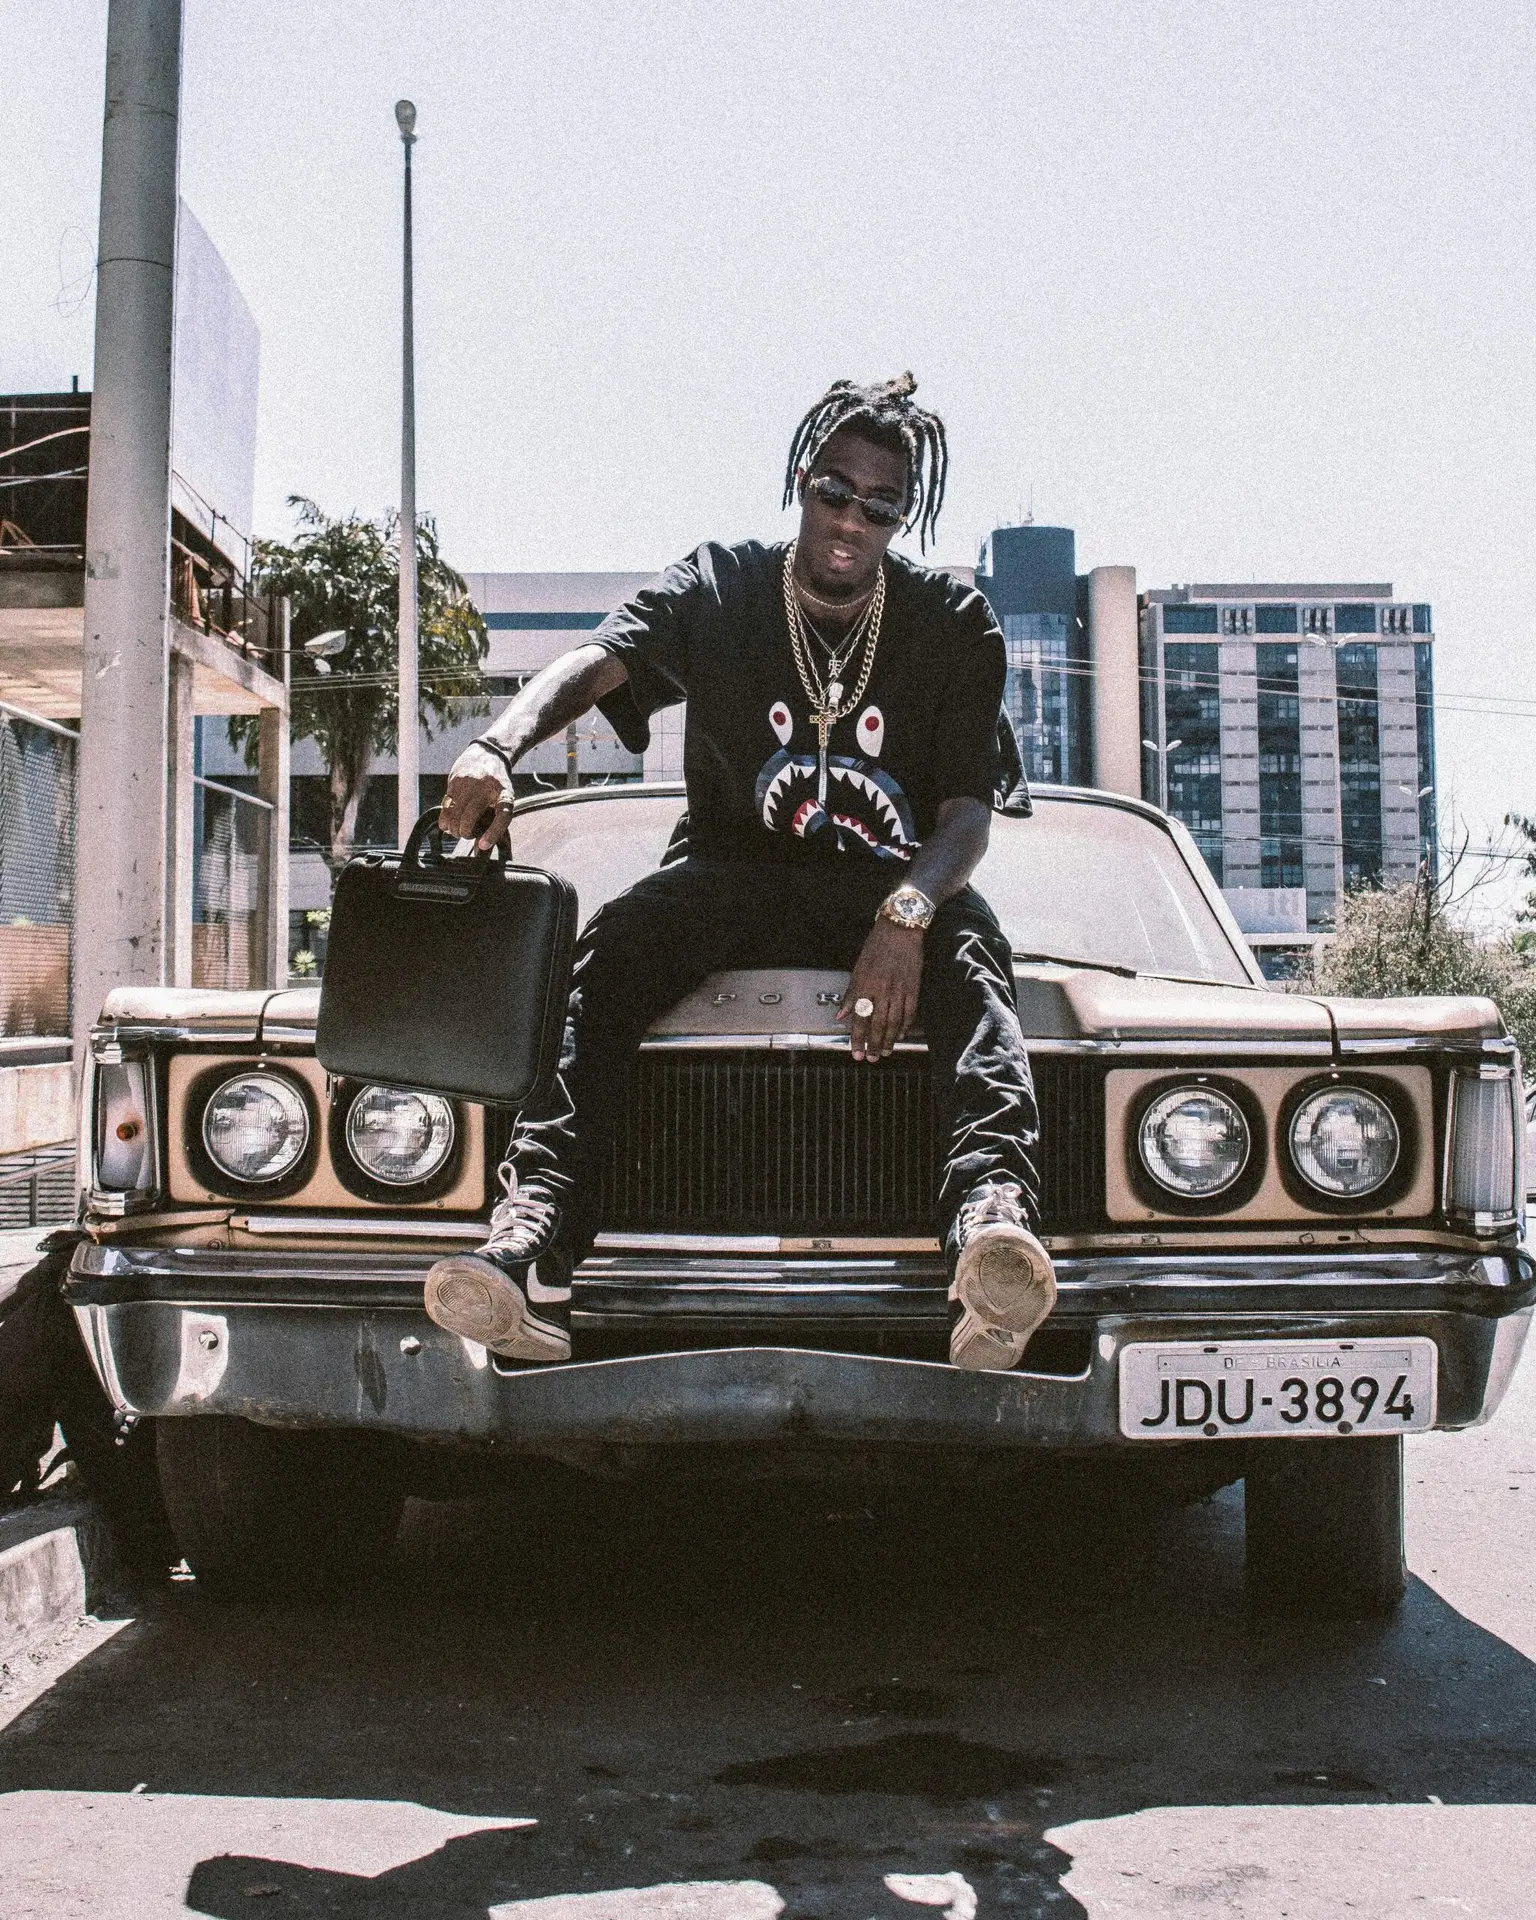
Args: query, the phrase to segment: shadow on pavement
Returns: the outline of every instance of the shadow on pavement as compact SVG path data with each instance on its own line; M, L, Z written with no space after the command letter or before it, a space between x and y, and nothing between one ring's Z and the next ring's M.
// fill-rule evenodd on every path
M912 1915L884 1875L960 1873L985 1913L1072 1915L1085 1911L1059 1885L1071 1861L1043 1838L1048 1829L1155 1806L1536 1801L1536 1669L1417 1581L1391 1623L1312 1627L1251 1622L1242 1605L1240 1494L1163 1514L1053 1499L720 1487L656 1494L581 1485L553 1503L412 1505L388 1581L351 1605L220 1606L179 1587L0 1737L0 1789L37 1788L408 1801L478 1817L534 1816L537 1826L470 1834L372 1878L236 1855L203 1859L192 1873L186 1905L203 1915L359 1915L440 1920L549 1896L688 1883L768 1883L794 1919ZM742 1910L700 1894L676 1912L711 1920Z

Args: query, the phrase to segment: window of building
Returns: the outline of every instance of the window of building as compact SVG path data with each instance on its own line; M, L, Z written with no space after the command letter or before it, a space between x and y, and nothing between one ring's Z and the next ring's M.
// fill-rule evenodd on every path
M1260 634L1295 634L1298 630L1298 607L1293 604L1269 604L1256 607L1256 631Z
M1375 633L1377 629L1377 610L1373 604L1355 603L1342 603L1334 607L1335 630L1339 633Z
M1214 634L1218 631L1217 608L1213 605L1163 605L1162 629L1165 634Z
M1223 871L1220 714L1218 648L1214 645L1174 644L1164 648L1165 740L1180 742L1166 757L1166 808L1189 829L1219 886Z
M1377 654L1375 646L1356 643L1340 646L1335 660L1337 666L1340 803L1344 880L1347 887L1379 884L1382 874L1382 826Z
M1262 643L1256 648L1261 884L1265 887L1299 887L1304 885L1303 832L1298 651L1295 645Z
M1413 606L1413 631L1417 634L1427 634L1432 632L1431 609L1428 604L1418 603Z
M1073 664L1069 657L1069 621L1065 615L1051 613L1005 614L1002 619L1007 659L1004 706L1017 737L1024 769L1031 783L1070 784L1083 776L1078 728L1073 725Z

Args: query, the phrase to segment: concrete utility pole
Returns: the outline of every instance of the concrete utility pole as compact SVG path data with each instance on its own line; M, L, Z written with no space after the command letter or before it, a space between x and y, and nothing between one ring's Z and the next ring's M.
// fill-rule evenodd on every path
M394 108L404 151L403 310L402 329L402 462L400 520L399 613L399 720L398 731L397 844L403 848L417 817L419 806L418 592L416 559L414 346L413 341L412 178L411 151L415 141L416 108L410 100L400 100Z
M182 21L181 0L111 0L108 21L86 559L73 1007L77 1052L108 991L119 984L158 985L164 978L169 897L167 800L171 392Z

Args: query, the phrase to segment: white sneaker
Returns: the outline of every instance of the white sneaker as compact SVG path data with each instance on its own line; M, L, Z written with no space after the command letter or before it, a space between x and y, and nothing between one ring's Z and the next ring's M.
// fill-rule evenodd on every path
M950 1236L955 1268L948 1295L951 1306L950 1362L967 1370L1008 1370L1020 1363L1031 1336L1052 1311L1058 1294L1050 1255L1028 1227L1019 1189L1008 1182L977 1188L960 1209Z

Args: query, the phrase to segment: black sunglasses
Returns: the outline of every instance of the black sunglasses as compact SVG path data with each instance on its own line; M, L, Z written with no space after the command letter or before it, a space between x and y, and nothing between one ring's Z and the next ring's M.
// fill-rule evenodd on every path
M831 473L813 477L806 483L807 489L821 504L839 511L857 503L869 524L883 529L898 527L905 517L905 508L883 498L859 496L845 480Z

